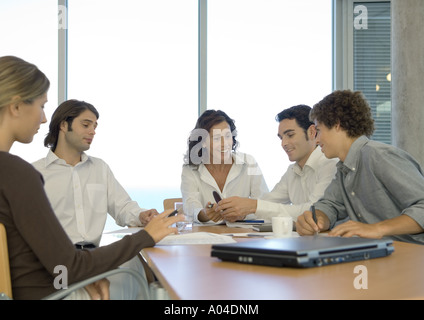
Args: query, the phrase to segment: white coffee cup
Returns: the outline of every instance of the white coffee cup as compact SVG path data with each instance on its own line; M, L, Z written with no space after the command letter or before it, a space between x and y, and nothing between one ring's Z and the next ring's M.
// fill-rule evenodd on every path
M292 235L293 223L293 219L290 217L272 217L272 228L274 237L282 238L285 237L291 237Z

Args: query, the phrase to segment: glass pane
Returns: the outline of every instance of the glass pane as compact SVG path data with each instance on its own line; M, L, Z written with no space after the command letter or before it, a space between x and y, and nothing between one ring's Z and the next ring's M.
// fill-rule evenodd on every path
M284 109L300 104L306 104L312 106L332 91L332 7L331 0L301 0L293 1L271 0L214 0L208 2L208 109L222 109L236 121L240 151L253 155L261 168L270 189L278 182L290 163L277 136L278 124L275 120L275 116Z
M68 98L82 100L92 103L100 113L99 124L92 148L86 153L104 159L110 166L116 177L133 198L144 208L155 208L159 211L163 209L162 199L169 197L180 197L180 179L187 138L197 119L197 0L181 1L170 0L156 1L124 0L120 1L102 0L74 0L69 2L69 43L69 65Z
M359 2L354 4L354 31L353 36L354 46L354 89L363 92L370 104L375 122L376 129L372 139L391 144L391 13L390 2Z
M45 106L46 117L49 119L52 113L57 106L57 76L58 70L57 66L58 38L58 8L57 1L45 0L16 0L12 1L0 1L0 37L1 41L0 50L0 56L13 55L23 59L38 66L39 69L44 72L49 79L51 84L48 94L48 102ZM10 152L17 155L30 162L37 160L45 156L48 150L44 145L44 138L48 131L48 123L42 125L37 135L35 135L33 142L28 145L15 143Z

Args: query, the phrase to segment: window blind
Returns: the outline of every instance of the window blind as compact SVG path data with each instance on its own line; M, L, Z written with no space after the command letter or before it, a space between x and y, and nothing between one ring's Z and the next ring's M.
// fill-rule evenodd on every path
M354 7L353 55L354 90L363 92L370 105L375 122L376 129L371 139L390 144L392 143L391 134L391 14L390 1L384 2L359 2L353 2Z

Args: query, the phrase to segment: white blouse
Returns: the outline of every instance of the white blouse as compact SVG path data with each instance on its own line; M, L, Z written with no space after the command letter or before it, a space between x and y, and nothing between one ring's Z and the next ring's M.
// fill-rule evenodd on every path
M238 152L233 154L233 164L229 172L222 193L214 179L203 163L197 166L184 165L182 169L181 186L181 190L183 202L183 208L184 212L193 216L195 222L199 222L198 217L198 213L206 206L208 202L214 203L216 202L213 196L213 191L217 191L223 199L234 196L245 197L257 199L269 191L267 185L260 169L254 158L247 154Z

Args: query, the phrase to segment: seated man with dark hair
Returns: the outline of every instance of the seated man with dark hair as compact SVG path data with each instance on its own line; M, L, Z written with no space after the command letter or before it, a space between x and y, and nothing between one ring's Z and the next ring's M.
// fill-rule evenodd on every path
M334 177L336 170L336 160L327 159L317 146L315 125L309 119L310 106L299 105L286 109L277 115L276 119L279 123L278 136L281 140L281 145L291 161L296 162L290 165L278 184L274 187L272 191L261 196L258 200L238 197L231 197L221 200L216 210L223 210L222 215L228 219L241 219L250 213L255 213L257 217L269 220L275 216L285 216L292 217L294 221L316 201L322 197L326 188Z

